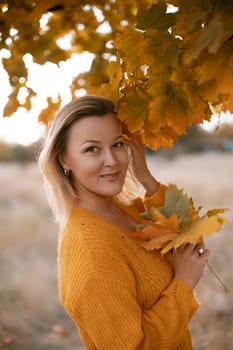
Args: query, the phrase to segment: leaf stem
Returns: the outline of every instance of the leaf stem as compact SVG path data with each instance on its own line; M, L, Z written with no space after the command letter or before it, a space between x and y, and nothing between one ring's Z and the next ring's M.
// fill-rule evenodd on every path
M230 291L228 289L220 278L215 271L210 265L207 261L206 265L208 266L209 270L210 273L214 273L213 274L223 287L225 291L226 292Z

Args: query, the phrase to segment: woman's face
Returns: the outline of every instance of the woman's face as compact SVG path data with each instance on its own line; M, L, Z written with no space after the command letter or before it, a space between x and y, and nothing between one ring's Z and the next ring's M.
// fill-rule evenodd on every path
M99 196L103 197L116 195L122 190L128 166L128 155L122 134L121 126L119 120L112 114L110 113L105 116L96 116L84 117L76 121L71 127L69 134L65 152L62 157L62 163L63 167L71 170L79 196Z

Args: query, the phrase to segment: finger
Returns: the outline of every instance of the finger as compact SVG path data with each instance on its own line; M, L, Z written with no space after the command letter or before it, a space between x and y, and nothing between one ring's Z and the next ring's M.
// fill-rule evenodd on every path
M203 255L203 254L205 251L205 247L203 243L199 243L194 247L196 248L194 248L196 252L197 252L199 256Z
M192 244L188 243L185 243L183 244L176 249L176 253L179 255L182 254L180 255L186 254L191 255L193 250L193 248Z
M200 256L204 253L205 249L204 245L199 242L197 242L193 244L189 243L186 243L181 246L180 245L179 252L182 253L186 253L190 255L196 255Z
M199 255L203 254L203 253L205 249L204 244L203 244L199 242L196 242L192 244L190 243L186 244L184 247L185 250L191 254L195 254L198 253Z
M198 252L194 250L192 256L194 260L198 263L205 264L208 260L208 258L210 253L208 249L204 249L203 253L201 254L198 253Z
M188 251L186 252L192 253L195 249L196 242L195 244L189 243L185 243L183 246L183 250Z
M201 260L203 260L207 261L209 256L210 252L208 249L204 249L203 253L200 255L199 253L198 255Z
M184 243L178 247L176 251L178 252L182 252L186 250L187 250L187 248L192 244L188 243Z
M194 249L197 249L203 247L204 249L204 243L199 241L197 241L194 245Z
M136 149L141 149L143 148L143 144L141 140L141 136L137 135L136 135L132 137L130 141L128 141L128 142L130 146L135 148Z

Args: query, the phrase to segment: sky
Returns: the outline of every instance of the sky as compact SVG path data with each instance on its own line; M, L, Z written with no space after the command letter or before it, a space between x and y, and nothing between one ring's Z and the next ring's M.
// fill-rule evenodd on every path
M48 96L56 100L59 91L62 100L62 104L69 102L71 98L69 87L71 85L72 79L80 73L89 70L93 59L93 55L85 51L83 54L73 54L70 59L65 62L62 62L59 67L56 65L49 62L42 66L34 63L31 55L27 54L25 57L25 64L28 69L28 86L33 88L37 95L32 102L32 108L29 112L24 108L19 108L17 112L10 117L3 117L3 110L4 106L7 102L11 89L7 73L4 70L0 59L0 80L1 84L0 93L0 141L2 140L7 142L28 145L38 140L44 133L44 126L38 123L37 119L40 110L46 108L47 104L46 100ZM21 91L19 98L23 100L25 97L26 90L24 87ZM84 94L85 91L80 90L80 95ZM3 52L2 56L7 54Z

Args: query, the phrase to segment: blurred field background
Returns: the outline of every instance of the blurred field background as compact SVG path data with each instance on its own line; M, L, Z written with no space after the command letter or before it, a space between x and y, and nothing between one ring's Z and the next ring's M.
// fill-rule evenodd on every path
M45 196L41 176L38 170L36 162L30 162L21 149L16 151L12 149L8 152L17 152L20 162L4 160L0 161L0 273L1 277L0 290L0 348L4 350L78 350L82 348L77 331L59 303L57 292L57 264L56 260L58 227L53 221ZM148 152L148 163L154 175L161 181L165 183L174 183L193 197L195 204L204 206L203 212L209 209L222 207L231 209L226 215L229 220L222 231L206 239L206 243L211 251L209 262L230 290L226 293L221 285L211 273L206 269L204 276L196 290L197 297L201 305L191 323L194 345L196 350L233 350L233 344L233 231L232 219L233 207L233 152L225 152L221 149L215 149L193 153L181 152L178 146L176 153L167 153L159 152L155 154Z

